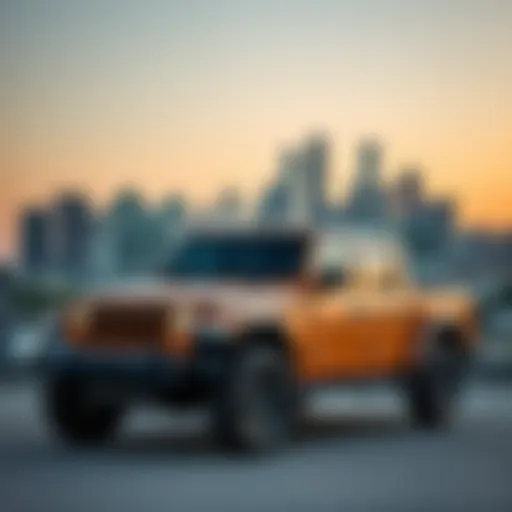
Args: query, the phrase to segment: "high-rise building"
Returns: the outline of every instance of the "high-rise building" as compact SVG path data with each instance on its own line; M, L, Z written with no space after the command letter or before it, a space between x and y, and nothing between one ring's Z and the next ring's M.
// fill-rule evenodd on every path
M157 213L158 225L157 240L158 250L163 254L162 259L168 258L170 253L174 251L179 241L184 228L186 225L188 216L187 211L187 205L183 197L173 194L167 197L163 200Z
M91 247L93 223L93 216L92 209L86 196L77 192L67 192L60 195L55 202L52 211L51 227L52 231L52 242L51 251L54 270L58 275L71 279L81 279L86 277L90 269Z
M304 160L301 148L284 150L279 159L278 176L278 180L275 185L277 194L282 196L280 201L286 204L285 218L286 222L310 222L312 215L311 206L307 186L307 177L305 171Z
M111 274L118 278L144 276L151 272L161 263L165 249L165 223L163 219L163 212L159 209L150 208L138 191L129 189L119 191L105 217L104 238L107 250L104 251L104 258L109 264Z
M296 170L296 153L295 149L287 148L280 153L277 162L277 167L275 173L275 177L267 186L264 190L258 208L257 217L259 222L266 224L283 223L291 220L295 203L297 199L294 195L293 182L293 177Z
M453 201L449 199L437 199L430 204L427 210L429 222L437 245L438 250L444 250L447 244L454 234L456 207Z
M20 244L19 250L21 265L24 273L35 276L43 274L49 271L50 265L50 249L51 245L50 234L50 219L48 214L45 210L37 208L28 208L21 215L19 232Z
M264 192L262 196L257 215L259 222L263 224L280 224L285 222L287 214L288 204L286 190L282 182L278 181L271 183Z
M175 195L170 195L163 200L160 209L160 216L162 221L168 229L172 230L175 227L179 227L185 222L187 209L185 201L181 196Z
M439 254L447 250L454 233L456 208L452 201L443 199L431 201L425 201L419 209L413 211L403 219L402 225L403 233L411 248L417 255L426 255Z
M376 188L380 187L382 176L382 147L379 141L373 138L369 138L361 141L358 150L357 155L356 188L364 189L367 188Z
M112 266L117 276L128 276L140 273L147 266L148 252L149 248L146 244L147 240L147 214L144 200L137 190L123 189L115 197L106 217L108 236L111 240Z
M326 184L328 179L330 151L329 143L326 137L322 135L314 135L307 140L303 149L302 164L304 168L305 175L311 211L314 223L321 223L326 214Z
M356 161L356 171L354 177L353 184L348 198L346 211L348 219L352 221L375 223L387 222L388 213L387 208L386 192L382 182L382 146L376 139L370 138L362 141L358 147Z
M326 211L326 182L329 165L329 143L326 137L317 135L311 137L295 150L288 150L283 153L280 162L280 171L281 179L287 198L287 218L290 222L309 225L318 225L324 219Z
M396 180L392 188L390 201L393 211L399 218L406 217L421 208L424 202L424 186L422 174L418 169L410 167L403 170L403 171Z
M91 243L91 278L95 280L103 283L116 276L116 266L117 262L115 249L115 245L108 219L103 213L97 213L95 220L95 226Z

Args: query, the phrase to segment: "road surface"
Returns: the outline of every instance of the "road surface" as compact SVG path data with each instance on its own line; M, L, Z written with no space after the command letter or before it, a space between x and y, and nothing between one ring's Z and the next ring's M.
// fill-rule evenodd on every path
M462 405L458 420L451 431L443 433L412 432L406 425L397 398L386 391L337 392L314 399L310 423L293 449L274 457L255 460L227 457L214 449L205 430L205 418L195 412L179 417L148 409L139 409L130 414L118 443L105 450L73 451L60 445L47 430L38 410L37 392L32 385L2 385L0 391L0 512L76 512L125 511L129 512L272 511L322 512L333 511L447 511L510 512L512 508L512 388L471 386Z

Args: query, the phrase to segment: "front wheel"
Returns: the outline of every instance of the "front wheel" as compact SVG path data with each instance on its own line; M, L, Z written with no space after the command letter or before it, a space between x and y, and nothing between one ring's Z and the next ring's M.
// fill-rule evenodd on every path
M241 349L241 353L234 355L224 382L219 388L213 404L213 426L216 439L223 447L240 449L251 452L267 452L281 447L291 439L297 419L297 403L294 379L288 360L281 350L257 345Z
M46 388L46 412L52 425L63 440L75 445L84 445L101 444L113 438L117 431L122 414L121 407L111 404L101 404L93 400L87 392L87 387L84 381L70 377L66 378L61 377L49 381Z

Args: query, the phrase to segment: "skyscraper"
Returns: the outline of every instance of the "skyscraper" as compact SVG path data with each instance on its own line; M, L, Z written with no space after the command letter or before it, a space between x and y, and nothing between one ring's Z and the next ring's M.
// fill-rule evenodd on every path
M282 182L277 180L270 183L266 189L265 189L260 202L257 214L258 222L265 224L280 224L285 222L288 208L287 196L285 188Z
M288 197L288 220L295 223L313 225L317 225L322 222L326 211L326 184L329 162L329 142L325 136L316 135L309 138L295 150L288 150L282 155L280 163L282 182Z
M425 195L423 179L421 172L417 168L409 167L402 172L396 180L392 188L391 197L392 207L395 214L399 217L405 217L420 209L425 199L424 196Z
M116 274L116 267L115 246L107 216L101 212L96 215L95 222L91 244L91 278L97 281L104 283L110 279L114 278Z
M380 186L382 175L382 147L379 141L373 138L369 138L361 140L357 153L356 188L362 189L377 188Z
M28 208L21 215L19 232L20 244L19 250L21 265L24 273L33 276L38 276L48 271L50 266L50 249L51 245L50 234L50 219L48 214L45 210L36 208Z
M55 202L52 212L51 226L52 232L51 252L55 270L57 274L70 279L81 279L86 277L89 270L93 222L93 213L87 197L78 192L67 192L60 195Z
M140 193L136 190L130 189L119 190L106 216L106 240L110 240L109 257L112 272L117 278L130 277L136 277L146 275L158 265L163 257L164 245L164 227L160 210L151 208Z
M381 223L387 221L387 207L386 195L382 181L382 147L379 141L373 138L369 138L361 141L357 151L356 162L356 169L351 190L349 194L347 205L347 216L352 221L372 223Z
M306 183L313 220L315 224L321 223L326 213L326 185L328 176L329 158L329 143L326 137L322 135L315 135L306 140L303 152L303 161Z
M278 157L274 180L268 184L263 192L257 213L258 221L265 224L283 223L291 220L293 215L296 201L297 201L296 192L293 187L293 179L296 168L296 163L297 155L295 149L287 148L282 150Z
M157 213L157 221L158 229L156 230L158 251L162 254L162 259L167 259L177 246L184 228L185 228L188 216L188 212L187 205L183 197L179 195L173 194L164 198Z
M403 233L411 248L418 255L434 255L439 254L447 249L452 238L454 231L456 207L452 201L443 199L437 199L432 201L425 201L421 207L411 212L403 219L402 224Z
M160 209L160 217L166 231L171 231L176 227L180 227L185 221L187 210L185 201L181 196L173 194L165 198L162 203Z
M144 200L138 191L130 189L121 189L114 199L106 218L109 236L112 241L112 259L115 272L118 276L125 276L138 273L145 263L146 256L145 237L144 233L146 216Z

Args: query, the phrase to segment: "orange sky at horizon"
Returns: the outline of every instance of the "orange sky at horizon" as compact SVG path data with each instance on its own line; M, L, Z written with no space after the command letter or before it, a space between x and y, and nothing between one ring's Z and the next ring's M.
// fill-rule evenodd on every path
M16 169L6 187L2 187L0 214L1 236L0 241L1 253L7 255L15 252L17 215L21 206L34 205L49 206L56 195L62 190L77 189L88 193L97 209L105 207L121 187L132 186L136 188L152 203L156 203L168 194L179 193L196 205L205 205L213 201L224 185L238 188L246 201L252 202L274 175L279 147L285 147L285 143L264 146L247 140L245 144L231 148L230 153L216 155L214 151L197 152L191 147L182 151L177 162L167 154L164 147L128 147L122 156L117 152L90 152L90 148L69 147L66 151L61 151L59 159L46 155L43 148L23 155L10 163L10 169ZM459 208L461 226L466 227L496 229L512 229L512 177L509 148L505 140L493 139L468 153L453 152L437 139L433 143L430 158L414 158L411 153L395 151L391 141L386 141L384 178L390 182L405 166L414 165L423 170L428 192L434 196L453 197ZM332 199L343 200L354 172L355 140L350 144L340 144L336 137L331 136L332 147L329 192ZM45 176L51 170L54 176L49 180L37 180L39 166ZM303 130L303 135L288 139L292 144L299 142L312 130ZM16 180L16 174L25 176L27 180ZM70 171L71 167L76 169L76 178ZM171 171L177 168L183 169L178 173Z

